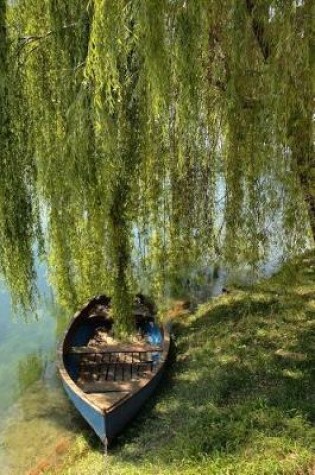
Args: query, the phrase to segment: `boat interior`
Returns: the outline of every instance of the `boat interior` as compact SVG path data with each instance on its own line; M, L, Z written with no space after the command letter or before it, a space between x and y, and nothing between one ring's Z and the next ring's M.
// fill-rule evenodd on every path
M111 408L147 384L157 371L160 365L163 349L161 345L150 345L146 341L143 329L148 317L148 312L145 307L143 312L138 311L135 315L135 323L138 331L135 342L124 344L118 344L113 335L113 325L108 313L108 306L101 303L90 308L74 322L73 328L69 331L65 344L64 360L65 366L71 378L86 395L88 399L103 410Z

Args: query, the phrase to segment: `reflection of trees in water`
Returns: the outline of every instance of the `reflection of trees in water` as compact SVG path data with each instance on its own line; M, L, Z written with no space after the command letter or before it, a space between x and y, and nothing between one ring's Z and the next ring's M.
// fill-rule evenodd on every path
M71 317L68 312L64 311L66 310L55 305L53 311L53 316L56 322L55 333L56 340L58 343L62 337L67 326L67 322L69 322L69 318Z
M264 3L254 9L254 2L183 2L137 2L87 2L18 2L6 7L4 0L0 0L0 138L2 171L0 175L0 266L17 302L27 306L34 297L32 245L37 238L42 253L48 256L51 280L62 303L74 306L96 293L107 292L113 295L115 310L125 328L130 291L140 290L138 275L144 273L156 294L163 293L167 281L193 265L203 267L219 256L235 263L244 261L254 264L264 259L270 239L266 218L280 209L283 226L281 231L284 249L301 248L309 231L306 225L307 210L312 226L315 206L310 179L312 169L311 112L311 83L309 51L311 2L306 1L292 8L291 2L274 7L272 15ZM226 184L219 203L216 188L221 176ZM47 222L43 223L39 201L47 211ZM44 223L47 230L44 238L41 229ZM223 216L218 226L217 213ZM280 189L274 190L275 179Z
M45 369L45 361L41 354L32 353L26 356L18 362L17 378L19 386L19 390L22 395L26 389L32 385L42 377Z

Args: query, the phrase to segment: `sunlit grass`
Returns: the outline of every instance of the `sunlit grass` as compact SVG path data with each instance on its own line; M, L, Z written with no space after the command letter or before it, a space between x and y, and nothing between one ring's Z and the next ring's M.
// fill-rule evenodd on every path
M164 384L143 409L139 416L114 443L105 459L101 447L92 435L81 437L64 464L53 472L58 474L163 475L173 474L194 475L198 474L229 475L291 475L313 474L315 469L315 432L313 424L315 420L314 351L315 254L313 251L292 266L287 266L277 276L250 289L237 289L227 295L216 298L201 307L193 314L177 320L174 326L175 342Z

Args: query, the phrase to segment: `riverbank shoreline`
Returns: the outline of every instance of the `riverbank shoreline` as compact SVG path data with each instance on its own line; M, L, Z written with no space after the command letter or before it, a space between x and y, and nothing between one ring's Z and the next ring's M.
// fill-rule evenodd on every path
M313 474L315 469L314 444L314 376L312 365L314 358L312 341L314 329L315 303L315 251L313 250L286 265L273 277L250 288L239 287L200 306L194 313L178 316L174 321L175 341L172 358L164 383L153 398L146 404L137 418L114 443L105 459L102 447L90 431L80 435L62 462L52 469L41 472L54 475L73 474L147 475L194 474L272 475L279 474L293 475Z

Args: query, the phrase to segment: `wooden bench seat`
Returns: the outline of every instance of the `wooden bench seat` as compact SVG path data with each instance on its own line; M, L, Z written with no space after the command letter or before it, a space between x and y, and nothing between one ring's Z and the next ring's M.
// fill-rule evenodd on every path
M164 350L160 346L144 345L136 345L138 346L130 345L110 345L102 347L95 348L97 347L78 346L72 347L67 350L66 353L71 354L101 354L128 353L140 353L157 352L161 352Z
M124 399L129 396L129 392L119 391L120 392L95 393L92 392L87 394L86 398L102 410L106 410L105 411L121 402Z
M107 381L85 382L78 385L86 394L93 393L105 393L103 394L112 393L128 393L133 392L139 389L145 385L151 378L145 377L146 378L141 378L137 380L121 381Z

